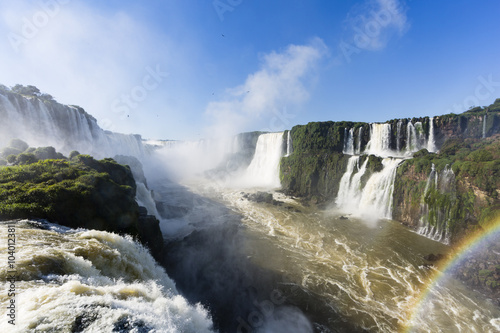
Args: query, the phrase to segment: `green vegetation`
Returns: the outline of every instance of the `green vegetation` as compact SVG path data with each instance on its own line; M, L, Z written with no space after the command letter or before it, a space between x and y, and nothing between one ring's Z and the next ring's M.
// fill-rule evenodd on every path
M111 160L97 161L87 155L78 155L75 161L57 160L44 160L24 165L0 167L0 219L29 218L42 218L71 227L81 227L105 230L117 230L133 234L137 234L137 205L135 201L135 183L128 168L120 165Z
M306 125L299 125L292 128L291 133L293 145L293 151L290 156L282 158L280 164L280 178L282 187L285 193L310 199L314 203L326 203L332 200L337 195L341 179L346 169L349 156L342 153L343 147L345 128L351 128L358 129L367 123L339 122L321 122L319 123L310 123ZM369 156L367 172L361 181L366 182L371 174L382 169L381 158ZM370 131L364 130L365 136ZM359 162L364 162L364 156Z
M428 206L428 222L432 225L436 225L444 220L448 229L456 240L471 229L487 226L497 215L500 209L500 201L498 189L500 188L500 136L496 135L485 139L478 139L470 138L466 139L454 138L447 140L443 145L439 154L432 154L424 150L417 152L412 159L407 160L398 168L395 182L394 201L395 212L394 217L414 226L421 214L420 205L424 203ZM447 165L451 166L454 176L453 184L448 188L438 188L432 187L425 193L427 179L431 171L433 163L440 180Z
M158 251L162 246L162 237L157 219L142 218L139 213L139 207L135 200L136 190L136 183L129 167L117 163L112 159L96 160L88 155L77 155L73 152L71 161L55 151L54 147L43 147L41 148L29 148L17 155L9 155L8 160L11 165L0 167L0 220L30 218L40 218L73 228L85 228L111 231L136 236L153 250ZM51 157L62 157L57 159Z

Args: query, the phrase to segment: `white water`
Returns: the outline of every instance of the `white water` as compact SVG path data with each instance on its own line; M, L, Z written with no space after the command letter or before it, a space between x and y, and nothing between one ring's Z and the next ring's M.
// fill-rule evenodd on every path
M397 166L401 163L400 159L387 158L382 161L384 167L382 171L373 174L368 181L363 190L360 201L359 208L363 215L391 219L392 217L392 203L394 186L394 182Z
M237 135L232 137L223 137L211 139L205 139L193 141L146 141L146 143L156 147L156 156L158 156L163 160L163 164L167 167L168 171L173 178L182 179L203 175L205 171L219 167L226 157L231 154L234 154L240 151L240 143Z
M81 153L91 154L96 157L111 157L118 154L131 155L141 158L144 154L144 148L139 135L127 135L105 131L100 128L94 118L75 107L62 105L57 103L47 104L36 98L24 98L20 96L0 91L0 116L2 120L0 124L0 147L7 145L10 139L17 138L24 140L30 145L35 147L44 146L52 146L62 153L67 154L73 150L77 150Z
M436 142L435 142L434 123L434 117L431 117L429 120L429 134L427 150L433 153L437 151Z
M357 142L356 154L361 154L361 147L362 137L363 127L360 127L358 131Z
M406 150L406 154L409 155L420 150L424 148L429 148L429 146L426 142L425 134L423 130L422 122L415 122L414 125L410 120L407 125L407 137ZM432 129L432 136L434 136L434 132ZM433 147L433 152L437 148ZM433 123L432 125L431 125L433 130Z
M357 216L361 216L367 219L392 218L392 203L394 186L394 182L397 166L401 163L402 159L386 158L382 161L383 166L382 170L371 175L364 187L361 187L361 178L366 171L367 159L354 175L352 176L360 158L355 156L349 159L348 167L342 178L337 196L336 203L340 210Z
M393 156L395 152L392 152L390 148L391 132L391 128L390 124L385 124L372 123L370 126L370 140L366 147L365 154L371 154L383 157Z
M431 189L436 189L442 194L447 194L452 196L452 200L455 192L455 176L451 168L447 164L440 174L436 171L434 164L432 164L432 169L428 177L424 193L424 195L421 200L421 216L419 222L419 226L418 233L428 238L441 242L448 245L450 241L450 232L448 228L449 216L448 217L449 212L445 211L443 207L430 207L425 201L425 197ZM431 219L431 211L432 213L432 222Z
M349 155L354 155L354 129L352 128L349 130L348 131L346 127L344 130L344 140L345 144L344 145L344 149L343 153Z
M110 332L115 331L146 332L212 332L212 324L206 310L199 305L190 305L177 291L174 283L156 263L147 250L130 238L125 238L108 232L91 230L74 230L44 223L23 221L16 223L16 269L21 278L16 284L15 303L17 307L16 326L8 325L5 306L0 307L0 332L71 332L77 328L86 332ZM3 305L10 300L6 292L9 288L5 279L8 273L5 264L0 270L2 292L0 298ZM1 239L7 239L7 224L0 224L0 235ZM0 252L6 254L6 242L1 242ZM51 230L36 229L32 225L38 225Z
M397 123L397 151L400 152L401 150L401 134L402 122L400 119Z
M293 152L293 148L291 135L291 131L288 131L287 134L287 149L286 156L291 156L289 155Z
M283 132L278 133L271 133L261 134L258 139L254 156L243 177L242 176L241 184L245 186L255 187L276 188L281 185L279 177L279 165L282 154Z
M487 115L485 114L483 118L483 122L482 126L483 124L482 131L482 137L483 139L486 138L486 125Z
M141 182L137 182L136 199L137 203L141 206L145 207L147 210L149 215L154 215L157 219L161 219L160 215L157 210L155 202L151 191L147 188L145 184Z
M359 205L361 198L362 193L361 182L361 177L365 174L368 161L368 158L364 161L361 167L359 167L359 156L354 156L349 159L348 163L348 168L346 172L342 177L336 202L337 206L341 208L346 211L356 211ZM355 167L357 171L355 173Z

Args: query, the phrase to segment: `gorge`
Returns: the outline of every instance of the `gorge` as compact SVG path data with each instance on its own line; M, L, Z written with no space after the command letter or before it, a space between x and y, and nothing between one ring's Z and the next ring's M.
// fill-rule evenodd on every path
M451 247L478 230L490 228L498 218L500 203L500 98L488 107L471 109L461 114L391 120L385 123L321 122L299 125L280 133L246 132L233 137L189 142L161 140L142 140L141 136L118 134L102 130L95 119L79 107L62 105L51 99L20 94L13 91L0 91L0 148L0 171L4 168L27 168L61 158L55 155L47 162L33 150L12 147L12 139L24 140L30 147L51 146L68 157L73 150L100 158L109 158L130 166L123 171L116 162L75 155L76 160L89 166L111 165L111 169L96 169L95 177L114 180L112 169L127 173L122 179L134 192L121 201L137 210L133 198L155 218L159 228L147 233L162 234L161 246L149 247L160 268L144 249L132 240L103 231L62 229L53 222L73 228L99 229L130 234L130 230L111 230L99 224L83 225L66 216L0 214L3 220L14 220L25 245L19 245L22 260L19 269L25 270L40 244L58 244L54 250L37 256L38 269L23 277L20 300L26 309L34 300L28 296L28 290L45 296L60 291L66 298L52 298L48 317L34 311L22 319L25 327L54 327L59 324L74 330L109 328L124 332L176 327L172 331L271 332L362 332L435 331L449 325L492 331L500 327L495 265L476 280L475 288L490 294L491 302L451 277L429 292L433 299L418 302L440 267L424 256L451 253ZM113 282L120 269L142 271ZM262 202L247 199L260 191L272 195ZM154 319L145 313L153 304L162 304ZM56 308L59 301L68 320L61 324ZM433 308L433 320L427 319L420 308ZM122 265L116 259L137 250L142 258L127 255ZM0 191L10 190L8 183L0 183ZM118 266L105 270L108 260ZM25 159L31 153L40 161ZM109 257L96 259L102 251Z

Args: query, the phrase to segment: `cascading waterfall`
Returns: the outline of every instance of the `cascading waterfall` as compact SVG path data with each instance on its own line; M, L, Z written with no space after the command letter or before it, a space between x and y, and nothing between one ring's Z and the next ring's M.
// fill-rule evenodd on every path
M446 244L450 242L450 232L448 226L451 205L453 204L456 198L455 181L455 175L448 164L439 175L433 163L432 169L429 175L421 202L421 217L419 223L418 233L424 236ZM448 203L443 206L442 202Z
M482 131L482 137L483 139L486 138L486 125L487 115L485 114L483 118Z
M437 151L435 140L434 127L434 117L431 117L429 120L429 135L427 149L429 152L433 152L433 153Z
M279 164L282 154L283 132L278 133L271 133L261 134L258 138L254 156L243 178L243 183L244 183L253 187L266 187L275 188L280 186L279 171Z
M340 181L338 194L336 200L336 205L341 206L348 203L349 199L348 193L350 188L351 178L352 175L359 162L359 156L353 156L349 158L346 170Z
M386 158L382 160L383 168L380 172L376 172L372 174L363 188L361 186L361 178L365 173L368 160L367 158L356 174L352 176L355 168L359 160L359 156L352 156L348 162L348 167L342 178L336 201L337 206L342 210L356 215L360 212L364 215L377 218L392 218L392 200L394 188L394 181L397 167L401 163L402 159Z
M66 154L73 150L77 150L81 153L88 153L100 158L113 156L118 154L129 155L140 157L144 155L144 149L140 136L136 135L127 135L105 131L98 126L96 120L82 109L74 106L65 106L53 101L45 102L37 98L26 98L16 94L3 91L0 91L0 116L2 120L0 124L0 146L6 144L13 138L22 139L32 146L51 146Z
M291 137L291 133L289 130L287 133L287 151L286 156L290 156L290 155L293 151L292 141Z
M360 127L358 130L357 143L356 154L361 154L361 147L362 137L363 127Z
M383 169L379 172L375 173L372 175L363 189L358 209L367 215L390 219L392 218L392 208L394 185L394 181L398 165L401 163L402 159L386 158L382 161Z
M397 123L397 143L396 141L397 151L400 152L401 150L401 139L402 135L401 134L402 122L400 119Z
M141 182L137 182L136 196L136 200L140 206L142 206L146 208L148 212L149 215L154 215L157 219L161 220L161 217L156 207L156 204L151 191L147 188L145 184Z
M352 128L348 130L345 127L344 132L344 148L343 153L349 155L354 155L354 137L353 139L354 133L354 129Z
M385 157L393 155L390 149L391 137L391 128L390 124L385 124L371 123L370 126L370 140L367 145L365 153Z
M415 128L417 135L416 142L417 140L417 150L419 150L427 147L426 143L426 139L425 134L423 128L422 122L419 121L415 123Z
M360 168L359 165L360 156L352 156L349 160L347 169L342 178L340 184L338 194L336 200L336 204L344 210L349 211L355 211L360 200L362 195L361 178L365 174L368 161L367 157ZM356 167L357 171L354 173Z

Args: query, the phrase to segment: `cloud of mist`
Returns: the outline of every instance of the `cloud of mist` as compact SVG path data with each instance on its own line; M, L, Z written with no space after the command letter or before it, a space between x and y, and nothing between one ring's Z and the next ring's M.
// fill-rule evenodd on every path
M208 135L227 135L234 134L258 123L264 128L269 126L269 119L265 117L272 115L288 105L295 105L305 102L310 96L309 88L310 79L314 78L314 70L319 61L327 54L327 48L321 39L317 38L307 45L290 45L284 50L280 52L273 51L262 56L262 62L259 70L249 75L243 84L226 90L225 97L221 100L209 103L205 111L205 115L210 124L206 131Z
M92 8L88 4L78 1L47 0L42 2L22 1L0 3L0 46L3 50L0 54L0 70L3 84L10 86L15 84L34 85L44 92L51 94L58 101L65 104L74 104L82 106L98 120L100 125L106 129L127 133L136 133L142 130L147 121L146 117L135 117L134 122L125 122L123 115L112 111L113 101L142 83L147 67L155 68L159 64L163 71L167 71L171 46L168 38L161 36L162 43L157 42L160 38L152 29L125 11L108 11L104 9ZM138 115L160 99L159 91L150 93L146 101L134 110ZM50 4L49 8L42 4ZM106 124L101 121L107 119Z

